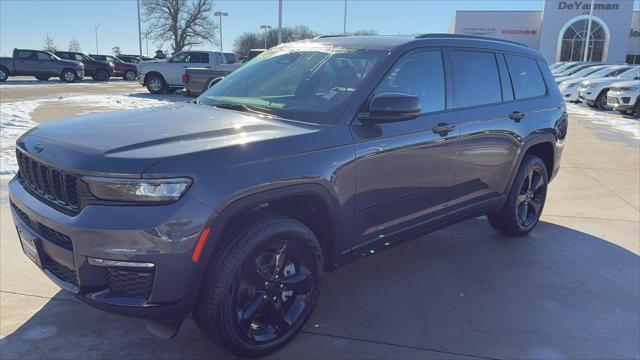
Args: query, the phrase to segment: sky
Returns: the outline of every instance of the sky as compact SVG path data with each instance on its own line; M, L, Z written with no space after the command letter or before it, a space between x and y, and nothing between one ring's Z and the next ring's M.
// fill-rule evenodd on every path
M47 34L52 37L60 48L66 50L72 38L78 39L84 53L111 53L112 47L119 46L123 53L139 53L136 0L0 0L0 56L10 56L13 48L42 48ZM373 29L384 35L397 35L440 32L445 34L456 10L542 10L544 0L348 0L347 31ZM262 24L278 27L278 0L214 0L214 10L228 12L229 16L223 18L222 29L223 40L222 44L225 51L232 50L233 40L244 32L259 31ZM344 0L283 0L283 26L305 25L322 34L342 34L343 26ZM151 56L160 45L148 40L148 51ZM98 24L98 52L96 48L95 28ZM147 54L147 44L143 39L143 54ZM201 49L218 49L218 46L208 45Z

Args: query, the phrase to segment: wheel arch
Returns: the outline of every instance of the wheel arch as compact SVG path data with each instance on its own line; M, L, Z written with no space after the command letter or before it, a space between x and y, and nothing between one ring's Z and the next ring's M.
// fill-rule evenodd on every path
M550 180L551 180L555 166L555 147L556 139L554 135L549 133L538 135L527 140L522 147L516 159L508 182L508 186L504 192L508 192L512 185L518 170L526 156L532 154L540 157L544 162Z

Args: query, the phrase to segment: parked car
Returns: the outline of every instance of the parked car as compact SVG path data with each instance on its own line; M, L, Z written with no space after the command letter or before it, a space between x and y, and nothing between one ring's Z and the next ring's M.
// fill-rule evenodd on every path
M635 80L640 79L640 66L635 65L625 71L614 77L600 78L586 80L582 82L578 90L578 99L582 102L586 103L589 107L596 108L604 111L607 107L607 93L611 85L615 83L627 80Z
M123 80L134 81L137 76L137 68L136 64L132 63L125 62L121 60L115 56L109 55L98 55L94 54L89 56L93 57L92 58L108 62L114 64L114 76L122 77Z
M552 70L552 73L554 76L563 72L569 70L574 67L587 63L588 62L582 61L574 61L572 62L568 62Z
M549 65L550 70L553 70L567 63L568 62L562 61L561 62L557 62L553 64Z
M571 71L570 74L555 77L555 81L558 85L564 81L577 78L583 78L595 72L608 67L613 66L608 64L601 64L599 65L589 66L575 71Z
M238 69L199 97L196 104L178 103L165 107L96 114L38 125L17 140L18 175L9 182L9 202L24 252L57 284L90 305L114 313L151 319L150 329L167 337L174 335L189 312L204 334L239 356L261 356L282 347L300 331L319 298L323 274L362 256L466 219L488 214L490 226L509 236L524 236L536 226L543 210L549 182L558 173L567 131L567 111L543 56L535 50L504 40L449 34L432 34L414 37L332 37L285 44L262 54L260 61Z
M635 115L636 117L640 117L640 80L633 80L631 81L620 82L612 84L607 94L607 100L608 106L615 110L616 110L625 115Z
M53 76L59 77L63 82L73 82L80 80L84 77L84 66L81 62L61 59L52 53L45 51L25 49L14 49L12 57L0 57L0 82L6 81L9 76L33 76L42 81L46 81Z
M94 80L101 81L107 81L114 74L114 67L112 64L105 61L98 61L82 53L65 51L56 51L55 55L63 59L78 61L84 64L85 76L91 76Z
M613 77L617 76L633 66L627 65L612 65L601 69L582 78L569 79L562 82L558 85L565 101L576 102L578 101L578 90L580 83L586 80Z
M563 77L567 77L572 75L584 69L589 68L595 66L602 65L602 63L597 63L593 62L595 63L585 63L577 65L558 73L554 74L555 79L556 78Z
M147 87L148 91L155 94L165 92L172 92L184 87L182 76L187 68L191 67L211 69L213 71L231 72L241 66L240 64L226 64L223 53L216 51L183 51L177 53L170 58L166 60L145 61L138 64L137 69L139 75L138 80L143 86Z
M231 73L231 71L215 70L204 68L187 68L184 75L182 77L185 91L187 96L197 96L207 90L217 82Z

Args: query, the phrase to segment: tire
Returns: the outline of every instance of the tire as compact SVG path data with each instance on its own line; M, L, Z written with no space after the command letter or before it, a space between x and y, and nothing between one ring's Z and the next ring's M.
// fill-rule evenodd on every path
M36 79L40 81L45 81L49 80L50 76L36 75L38 76L35 76Z
M636 99L636 103L634 107L634 113L633 115L635 119L640 119L640 98L638 99Z
M489 224L496 230L501 233L512 236L523 236L530 232L538 223L545 204L548 182L548 176L545 163L539 157L531 155L527 155L520 166L508 195L506 202L500 210L494 213L488 215Z
M8 71L4 68L0 68L0 82L3 82L7 80L9 76L9 75Z
M145 82L145 84L149 92L153 94L159 94L164 92L167 87L165 82L161 75L155 74L150 74L152 75L148 75L148 77Z
M95 80L98 81L102 82L103 81L107 81L109 78L109 74L106 70L102 69L98 69L94 77Z
M61 74L60 78L62 82L72 83L76 81L78 77L77 78L77 73L72 69L65 69Z
M215 343L223 345L227 350L239 356L257 357L265 355L282 347L298 333L310 315L319 297L323 275L323 257L321 247L313 232L300 222L280 215L265 214L245 224L229 237L232 241L223 254L215 257L204 278L198 301L193 312L195 321L205 336Z
M125 72L123 76L123 80L128 81L133 81L135 80L137 75L135 71L129 70Z
M600 110L607 110L607 97L608 89L603 89L598 96L595 101L595 107L596 107Z

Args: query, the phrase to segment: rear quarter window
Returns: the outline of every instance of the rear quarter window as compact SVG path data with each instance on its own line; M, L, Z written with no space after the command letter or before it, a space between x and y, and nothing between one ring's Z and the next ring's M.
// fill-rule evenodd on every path
M494 54L490 52L474 51L457 51L451 51L449 56L451 67L453 94L453 107L458 108L497 103L502 102L502 92L498 66Z
M514 93L516 99L524 99L546 95L546 86L536 60L531 58L514 55L505 55L513 87Z
M25 59L29 59L35 56L33 51L17 51L16 54L16 58L24 60Z

